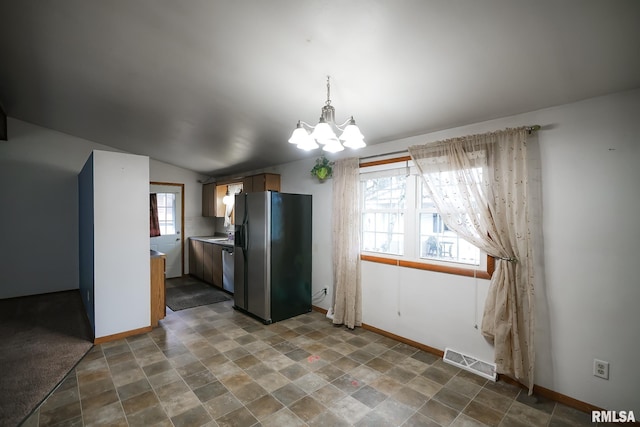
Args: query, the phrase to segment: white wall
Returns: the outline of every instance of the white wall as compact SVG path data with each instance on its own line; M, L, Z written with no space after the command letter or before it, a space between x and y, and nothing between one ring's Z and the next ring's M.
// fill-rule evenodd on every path
M0 298L5 298L53 292L78 288L78 189L77 176L92 150L121 151L104 145L37 126L8 117L9 141L0 141L0 192L2 199L0 213ZM213 220L206 218L201 221L197 218L201 213L201 184L197 181L207 179L202 175L152 160L150 164L150 180L185 183L185 211L186 223L185 240L191 234L198 235L213 233Z
M94 278L94 337L99 338L150 326L150 308L149 227L148 199L149 189L149 158L145 156L95 150L92 157L93 167L93 216L94 254L93 262Z
M633 410L640 414L640 365L637 361L640 345L637 328L640 323L640 283L635 268L640 231L636 217L640 209L640 89L514 116L372 146L354 154L364 156L402 150L409 146L447 138L524 125L541 124L543 128L531 142L531 157L538 157L541 167L531 172L535 181L541 182L542 234L537 238L545 243L536 247L538 270L536 344L536 384L585 402L611 410ZM480 320L489 281L363 262L363 319L365 323L439 349L451 347L492 361L493 351L474 327ZM319 152L315 152L307 160L281 165L270 170L282 174L282 191L311 193L314 197L314 228L313 291L317 291L331 282L330 218L331 182L320 184L310 179L309 172ZM609 381L593 377L592 366L594 357L611 362ZM327 298L314 304L329 309L331 299ZM343 152L342 158L355 153Z

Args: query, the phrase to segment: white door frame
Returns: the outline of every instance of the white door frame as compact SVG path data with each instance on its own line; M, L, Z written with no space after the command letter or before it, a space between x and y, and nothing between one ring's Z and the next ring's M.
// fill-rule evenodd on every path
M176 183L162 182L151 181L150 184L151 185L172 186L181 187L181 192L180 190L181 198L181 222L180 245L180 251L181 275L184 276L184 214L185 207L184 202L184 184L180 183Z

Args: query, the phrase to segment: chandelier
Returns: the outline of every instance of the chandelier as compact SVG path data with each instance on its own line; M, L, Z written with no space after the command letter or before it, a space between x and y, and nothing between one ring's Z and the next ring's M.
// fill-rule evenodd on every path
M317 148L322 144L323 150L331 153L341 151L346 147L354 149L365 147L364 137L357 126L352 115L347 121L339 125L335 123L335 108L331 105L330 94L330 76L327 76L327 100L322 108L319 123L314 127L305 122L299 120L296 127L291 137L288 141L292 144L296 144L298 148L305 150L312 150ZM340 137L337 137L334 128L341 132Z

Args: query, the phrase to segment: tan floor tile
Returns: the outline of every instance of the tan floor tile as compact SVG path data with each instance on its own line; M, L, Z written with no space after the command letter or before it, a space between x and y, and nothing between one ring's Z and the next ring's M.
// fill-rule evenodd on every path
M312 397L326 406L330 408L331 403L348 395L347 394L333 385L332 384L328 384L311 394Z
M119 388L122 386L142 380L146 381L146 377L142 369L138 367L122 372L111 376L115 386Z
M310 396L306 396L289 406L289 409L301 419L306 422L311 420L321 413L326 409L323 405Z
M463 412L465 415L483 423L488 426L498 426L503 418L503 414L494 410L475 401L471 401L464 409Z
M172 423L176 427L188 427L199 426L203 425L212 420L212 419L208 412L201 406L199 405L171 418Z
M81 406L83 411L88 411L102 407L119 401L119 396L115 390L111 389L90 397L81 400Z
M439 402L432 399L427 401L424 406L418 411L443 426L449 426L460 413L454 409Z
M533 427L546 426L549 422L551 417L548 413L538 410L519 402L514 401L506 414L503 422L505 425L509 425L510 420L517 420Z
M403 387L404 385L394 379L389 377L385 375L382 375L375 380L369 385L388 395L391 395Z
M152 406L160 404L156 394L152 391L148 391L122 401L122 405L126 415L128 416L135 413L146 409Z
M83 420L85 426L128 426L127 421L123 410L120 403L118 402L89 411L83 411Z
M423 406L430 398L424 394L423 394L412 388L404 386L399 390L392 394L392 397L399 402L413 409L417 410Z
M319 376L314 373L309 373L292 382L303 390L308 394L310 394L329 383L326 380Z
M215 419L227 414L243 406L242 403L235 398L232 393L229 392L224 394L207 401L203 405L210 415Z
M241 407L215 420L220 427L247 427L252 426L259 421L245 408Z
M74 401L69 403L55 407L48 411L40 411L39 418L39 423L44 426L53 425L68 420L74 419L81 415L81 406L79 401Z
M446 388L443 388L432 398L458 411L463 410L471 399L467 397Z
M174 395L185 393L191 390L189 388L182 380L179 380L169 383L155 389L156 394L161 401L167 401L171 400Z
M181 378L177 372L173 369L169 370L153 376L148 377L149 382L154 389L160 388L168 384L181 380Z
M442 389L442 385L435 382L427 378L421 376L417 376L407 383L408 386L412 388L430 398L434 396Z
M504 414L508 410L512 403L513 399L496 393L485 388L483 388L474 398L473 400L490 408Z
M287 408L282 409L266 419L261 423L262 427L281 427L285 426L290 427L302 427L306 425L304 421L303 421Z
M99 394L108 390L115 390L115 387L111 378L108 377L101 380L96 381L83 384L79 384L80 396L82 399Z
M169 418L173 418L178 415L201 404L199 398L191 391L173 395L169 398L163 399L161 401L162 406Z
M256 382L252 382L243 386L236 390L232 390L233 393L239 401L246 405L246 404L255 400L263 396L268 393L268 392L257 383Z
M481 386L458 376L454 376L445 386L447 388L463 395L471 398L475 397L482 388Z
M334 413L346 421L352 424L356 423L371 411L369 407L351 396L345 396L347 397L334 402L330 409Z
M246 407L257 419L261 421L267 418L281 409L285 406L276 399L270 395L266 395L246 405Z
M321 413L308 423L308 427L349 427L351 424L344 420L339 417L329 410L328 410ZM374 424L369 424L370 427Z
M220 377L220 381L231 391L234 392L244 386L253 382L252 378L247 374L241 370L240 371L232 375Z

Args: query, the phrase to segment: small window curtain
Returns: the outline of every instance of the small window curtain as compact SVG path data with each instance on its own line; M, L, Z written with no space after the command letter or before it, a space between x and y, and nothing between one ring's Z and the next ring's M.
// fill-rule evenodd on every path
M156 237L161 235L160 230L158 215L157 200L157 193L151 193L150 196L150 237Z
M534 379L534 279L531 236L531 222L529 218L527 158L527 128L519 128L447 140L409 148L410 153L445 224L465 239L497 259L485 305L482 323L482 334L493 341L498 372L512 376L527 386L532 394Z
M361 221L360 202L360 195L359 161L356 157L336 161L333 169L332 230L334 292L333 323L338 325L342 324L351 329L362 325L362 300L360 262L360 225Z
M227 187L227 193L231 196L230 203L226 204L225 208L224 227L228 227L232 225L232 213L234 208L235 200L235 195L241 192L243 187L242 184L229 184Z

